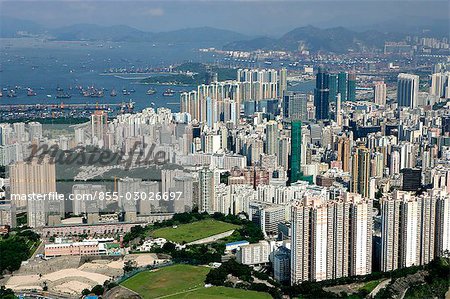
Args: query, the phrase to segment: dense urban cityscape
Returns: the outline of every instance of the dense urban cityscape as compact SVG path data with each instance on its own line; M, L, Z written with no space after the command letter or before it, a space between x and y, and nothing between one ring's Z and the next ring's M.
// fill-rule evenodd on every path
M297 28L280 37L253 37L207 27L160 33L139 31L130 27L77 25L59 28L31 25L19 19L2 18L0 36L0 298L448 298L450 294L450 41L447 9L446 21L405 31L353 31L340 27L321 29L311 26ZM21 75L36 80L23 83ZM42 78L57 73L54 81ZM151 10L153 17L163 12Z

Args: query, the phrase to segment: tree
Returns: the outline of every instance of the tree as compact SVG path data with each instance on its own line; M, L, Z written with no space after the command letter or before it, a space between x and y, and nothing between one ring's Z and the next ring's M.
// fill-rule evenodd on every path
M101 285L97 285L92 288L91 292L98 296L99 296L103 295L104 291L104 287Z
M130 272L136 269L136 262L132 260L129 260L125 262L123 269L125 273Z
M85 296L89 295L91 292L89 289L83 289L82 291L82 295Z

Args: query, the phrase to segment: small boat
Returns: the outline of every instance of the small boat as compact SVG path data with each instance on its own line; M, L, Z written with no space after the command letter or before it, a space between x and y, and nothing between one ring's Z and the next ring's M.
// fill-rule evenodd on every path
M3 94L1 90L0 93L0 97L3 97Z
M36 96L36 92L33 91L33 89L29 88L27 90L27 96Z
M113 97L117 96L117 93L115 89L113 88L110 94L111 97Z
M15 91L12 89L8 92L8 95L6 96L11 97L16 97L17 96Z
M146 94L148 95L152 95L156 93L156 90L151 88L152 89L147 90Z
M162 95L165 96L170 97L174 95L175 93L175 91L171 89L166 89L168 90L164 91Z
M132 93L136 92L136 90L134 89L130 89L129 92Z

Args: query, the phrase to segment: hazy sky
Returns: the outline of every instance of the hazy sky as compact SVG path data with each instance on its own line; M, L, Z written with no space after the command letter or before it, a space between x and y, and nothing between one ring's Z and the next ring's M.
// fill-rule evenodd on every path
M0 0L0 15L5 15L16 18L31 20L48 27L56 27L80 23L88 23L104 25L111 25L124 24L148 31L165 31L189 27L209 26L237 31L248 34L269 35L279 35L296 27L310 24L320 27L343 26L354 28L362 28L366 26L394 20L401 22L411 17L449 19L449 1L415 1L411 0L397 1L376 1L372 0L346 1L220 1L209 0L203 1L107 1L103 0L91 1L23 1L19 0L11 1Z

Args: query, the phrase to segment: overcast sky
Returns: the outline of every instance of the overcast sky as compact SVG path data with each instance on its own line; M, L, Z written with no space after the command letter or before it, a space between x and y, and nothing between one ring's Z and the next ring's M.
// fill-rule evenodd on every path
M23 1L19 0L11 1L0 0L0 15L5 15L16 18L31 20L48 27L56 27L81 23L87 23L105 25L115 25L122 24L131 26L142 30L159 32L189 27L208 26L232 30L253 35L280 35L296 27L307 25L312 25L324 28L333 26L362 27L394 20L401 22L411 17L443 19L449 19L449 1L416 1L412 0L396 1L337 1L216 1L212 0L200 1L181 0L177 1L88 1Z

